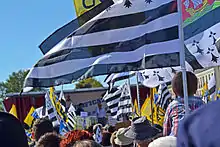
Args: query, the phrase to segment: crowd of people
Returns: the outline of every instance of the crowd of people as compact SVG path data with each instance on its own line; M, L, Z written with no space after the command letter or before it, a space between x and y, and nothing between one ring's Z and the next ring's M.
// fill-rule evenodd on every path
M218 110L220 110L220 102L216 101L205 105L201 98L194 96L197 90L197 78L192 72L187 72L187 76L190 114L188 115L185 114L186 110L184 106L184 95L183 88L182 73L178 72L174 77L172 81L172 87L176 97L169 105L166 111L163 128L161 129L152 125L150 121L144 116L138 116L132 119L129 126L117 128L109 125L96 124L91 126L84 130L74 130L67 132L64 136L60 136L58 131L53 127L52 122L45 118L42 118L35 121L32 128L32 138L34 139L34 143L29 146L38 147L111 147L187 147L217 147L220 143L220 128L218 124L220 117ZM10 147L29 147L27 137L20 121L10 114L4 112L0 112L0 145ZM100 122L104 122L104 112L101 111L99 118ZM101 142L97 141L97 131L99 128L101 136ZM101 104L99 108L101 109Z

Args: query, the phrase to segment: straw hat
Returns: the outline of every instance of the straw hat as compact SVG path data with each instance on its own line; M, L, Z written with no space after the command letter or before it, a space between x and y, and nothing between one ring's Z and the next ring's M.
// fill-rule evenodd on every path
M133 143L133 140L129 138L127 138L124 134L130 129L126 128L121 128L117 131L116 135L116 139L114 140L115 144L120 145L124 145L122 146L126 145L129 145Z

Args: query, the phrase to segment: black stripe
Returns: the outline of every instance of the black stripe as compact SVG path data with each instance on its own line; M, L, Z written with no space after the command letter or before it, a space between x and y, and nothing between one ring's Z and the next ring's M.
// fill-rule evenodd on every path
M69 37L75 36L78 35L82 35L99 32L104 31L117 29L135 26L139 25L143 25L153 21L161 17L177 12L176 1L172 1L172 2L165 4L161 5L158 7L154 9L149 10L142 12L125 15L112 17L108 18L105 18L97 20L91 21L87 23L71 35Z
M118 94L113 96L108 98L109 99L105 99L105 102L108 103L116 100L120 98L121 94L121 93Z
M111 113L111 116L116 116L117 115L117 111L113 113Z
M58 121L57 120L56 116L55 115L54 117L49 120L52 122Z
M125 96L120 98L120 102L131 99L130 96Z
M185 27L184 28L184 39L186 40L204 31L214 25L220 22L220 7L218 7L204 15L204 16L201 17L197 20L190 24Z
M117 108L119 103L115 103L115 104L108 106L110 110L114 108Z
M125 63L117 64L99 64L82 69L72 73L57 77L53 78L30 78L26 79L25 83L25 87L48 87L71 83L73 80L77 80L80 78L86 78L94 76L110 74L111 73L118 73L123 72L140 70L145 69L157 68L168 67L172 67L179 66L179 53L171 53L169 54L165 54L149 56L145 57L145 68L143 68L144 66L142 60L142 59L136 62Z
M51 108L48 110L48 114L50 114L54 112L54 110L55 109Z
M44 54L45 54L52 48L62 40L69 35L74 31L80 27L80 26L84 24L89 20L96 16L96 15L100 13L115 3L111 0L106 0L100 4L96 6L92 9L83 14L77 18L73 20L64 26L60 28L57 30L41 43L39 47Z
M122 109L131 108L133 106L130 104L126 104L128 105L123 105L118 107L118 110Z
M166 96L170 94L168 92L164 93L167 88L166 88L162 90L162 92L161 96L164 96L162 97L161 98L159 102L160 106L161 104L161 107L164 101Z
M210 89L209 90L209 95L213 94L216 90L216 85L215 85Z
M185 59L190 65L194 70L203 68L203 66L197 61L196 57L192 55L188 49L188 47L187 49L185 45Z
M60 51L45 57L46 58L41 59L35 66L35 67L39 67L51 65L60 62L76 59L82 59L94 57L102 55L109 53L118 52L126 52L133 51L145 45L173 40L179 38L178 33L178 26L168 28L149 33L147 33L142 36L128 41L120 42L109 44L97 46L81 48L76 48L63 51Z

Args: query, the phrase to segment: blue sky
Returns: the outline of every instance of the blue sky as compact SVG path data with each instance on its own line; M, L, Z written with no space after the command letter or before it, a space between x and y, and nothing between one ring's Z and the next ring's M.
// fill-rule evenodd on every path
M20 69L24 69L31 68L42 56L38 46L41 42L55 30L75 18L75 13L73 4L73 0L35 0L37 1L29 0L18 0L20 1L12 0L5 0L1 1L0 10L0 19L1 17L0 26L0 41L1 45L0 52L0 65L1 69L0 74L0 81L5 81L9 74Z

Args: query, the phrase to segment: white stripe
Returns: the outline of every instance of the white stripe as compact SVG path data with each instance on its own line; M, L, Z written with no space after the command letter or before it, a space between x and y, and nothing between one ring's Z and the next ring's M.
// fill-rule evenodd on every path
M110 11L104 11L92 19L92 20L96 20L99 19L112 17L117 16L126 15L136 13L142 12L150 10L155 9L164 4L167 4L173 1L174 0L161 0L153 1L152 3L148 4L145 3L145 0L139 0L131 1L132 3L132 7L128 8L125 8L124 3L125 0L118 0L121 1L117 3L112 5Z
M136 62L142 59L144 54L149 55L150 55L179 52L180 39L170 41L157 43L143 46L138 49L134 51L128 52L116 52L96 57L83 59L79 59L60 62L55 64L42 67L38 67L32 68L28 77L31 78L52 78L72 73L84 68L97 64L114 64Z
M168 28L179 25L178 24L178 17L179 17L178 13L173 13L159 18L153 21L143 25L139 24L141 25L130 27L117 29L98 32L93 33L84 35L74 36L70 38L66 38L63 42L56 46L49 52L46 54L48 55L57 51L72 48L92 46L103 44L109 44L117 42L121 42L131 40L139 37L144 35L145 34Z
M123 106L126 105L131 104L131 99L127 99L123 101L121 101L119 102L119 106Z

